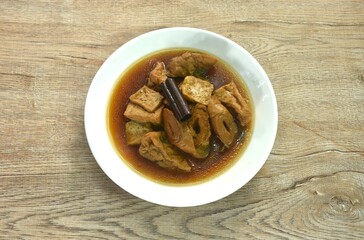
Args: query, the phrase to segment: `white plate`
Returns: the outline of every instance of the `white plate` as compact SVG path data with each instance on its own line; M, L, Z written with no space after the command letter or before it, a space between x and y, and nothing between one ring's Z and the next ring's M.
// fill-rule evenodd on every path
M85 105L85 127L88 143L95 158L99 165L109 178L122 188L132 194L147 201L162 205L179 207L196 206L212 202L227 196L240 188L253 178L266 161L273 146L276 134L278 121L277 105L275 95L269 79L262 67L246 50L234 42L218 34L199 29L175 27L157 30L139 36L126 43L118 49L105 61L96 74L90 86ZM159 184L141 176L127 166L119 157L113 148L107 132L106 119L106 113L109 97L116 80L129 66L146 55L166 48L193 48L208 52L220 58L229 64L238 73L242 76L251 94L255 111L255 122L251 140L246 150L238 162L222 174L211 180L199 184L184 186L174 186Z

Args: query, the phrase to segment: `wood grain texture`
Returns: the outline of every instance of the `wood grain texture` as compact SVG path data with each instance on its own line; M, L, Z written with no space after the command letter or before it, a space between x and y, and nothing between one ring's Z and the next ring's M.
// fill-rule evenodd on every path
M264 0L258 1L91 1L40 1L2 0L0 7L0 239L364 239L364 4L363 0L283 1ZM186 26L207 29L228 37L248 50L261 64L270 78L277 97L279 112L279 127L276 141L272 152L263 168L248 184L233 194L217 202L193 208L173 208L155 205L136 198L116 186L99 168L88 147L83 126L83 109L88 89L94 75L105 59L118 47L132 38L148 31L170 26Z

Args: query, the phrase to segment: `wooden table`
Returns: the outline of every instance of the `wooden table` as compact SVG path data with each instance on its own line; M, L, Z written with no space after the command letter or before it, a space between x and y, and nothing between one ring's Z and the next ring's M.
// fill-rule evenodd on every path
M33 1L1 0L0 8L0 238L5 239L256 239L364 239L364 0L356 0L226 1ZM277 97L279 112L279 126L275 145L264 167L248 184L233 194L217 202L193 208L174 208L155 205L132 196L114 184L101 170L92 156L85 137L83 115L86 94L94 75L105 59L116 49L130 39L148 31L171 26L186 26L206 29L228 37L245 48L261 63L271 80Z

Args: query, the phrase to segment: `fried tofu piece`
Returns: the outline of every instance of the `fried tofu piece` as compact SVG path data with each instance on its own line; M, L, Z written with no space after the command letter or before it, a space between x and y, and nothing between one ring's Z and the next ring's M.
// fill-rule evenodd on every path
M191 117L188 121L188 126L193 137L194 143L196 149L196 153L193 157L200 158L205 158L209 155L210 151L210 144L211 130L209 120L209 116L207 110L207 106L202 104L198 103L193 107Z
M159 93L153 90L146 86L141 87L136 93L132 94L129 99L133 103L138 105L142 107L149 112L153 112L161 105L163 98L163 96Z
M139 123L134 121L130 121L125 124L125 128L127 143L129 145L137 145L141 143L141 140L143 136L147 133L152 131L152 127L150 123Z
M191 172L191 167L188 163L186 159L180 154L176 147L169 143L165 132L150 132L145 134L141 141L141 146L140 144L139 151L140 155L147 159L156 163L160 166L164 168L175 170L177 169L186 172Z
M232 145L237 136L238 128L236 124L232 115L222 103L216 98L212 97L208 104L208 111L211 121L212 127L214 131L223 144L228 148Z
M194 144L193 138L189 129L186 123L185 123L178 121L173 112L167 108L164 108L163 113L163 123L165 131L167 134L170 143L171 143L183 151L190 154L194 155L196 154L196 150Z
M150 72L147 84L148 87L154 88L158 87L161 83L165 81L167 78L165 66L166 65L162 62L157 62L153 70Z
M217 59L213 57L206 54L200 53L195 53L187 52L179 56L175 57L171 59L171 60L168 64L168 71L167 75L173 77L183 77L191 75L196 75L205 73L209 69L217 62Z
M204 80L197 78L193 76L187 76L183 81L180 86L181 91L183 95L186 99L190 101L207 105L209 99L210 99L213 92L214 88L213 84L206 80Z
M123 115L129 119L142 123L146 123L149 122L155 125L160 125L162 120L162 111L164 107L162 105L153 112L149 112L147 111L143 108L135 104L131 103L129 103Z
M250 123L251 122L252 114L249 105L248 100L242 96L234 82L225 85L216 90L214 94L223 104L233 109L236 113L241 126L243 127L247 127Z

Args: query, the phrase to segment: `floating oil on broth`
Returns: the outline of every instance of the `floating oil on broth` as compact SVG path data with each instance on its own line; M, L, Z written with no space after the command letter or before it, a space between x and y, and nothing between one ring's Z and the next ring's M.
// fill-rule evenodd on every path
M162 61L166 63L172 58L180 55L186 52L199 52L191 49L174 49L172 50L157 52L142 59L135 64L119 77L110 96L107 114L108 132L115 149L118 153L130 167L142 175L154 181L170 184L190 184L208 180L220 174L233 165L245 149L250 139L254 117L252 116L251 125L244 129L239 129L240 135L234 145L228 149L224 149L223 145L214 133L211 134L211 150L209 156L205 159L196 159L186 154L181 153L185 156L192 168L192 172L183 172L167 170L159 166L155 163L142 157L138 152L139 146L129 146L126 141L125 124L128 120L123 115L129 101L129 97L144 85L146 84L150 72L158 61ZM238 76L234 71L223 62L219 60L206 74L206 78L214 85L215 89L232 81L234 81L243 97L248 98L251 106L250 95ZM251 108L252 115L254 113Z

